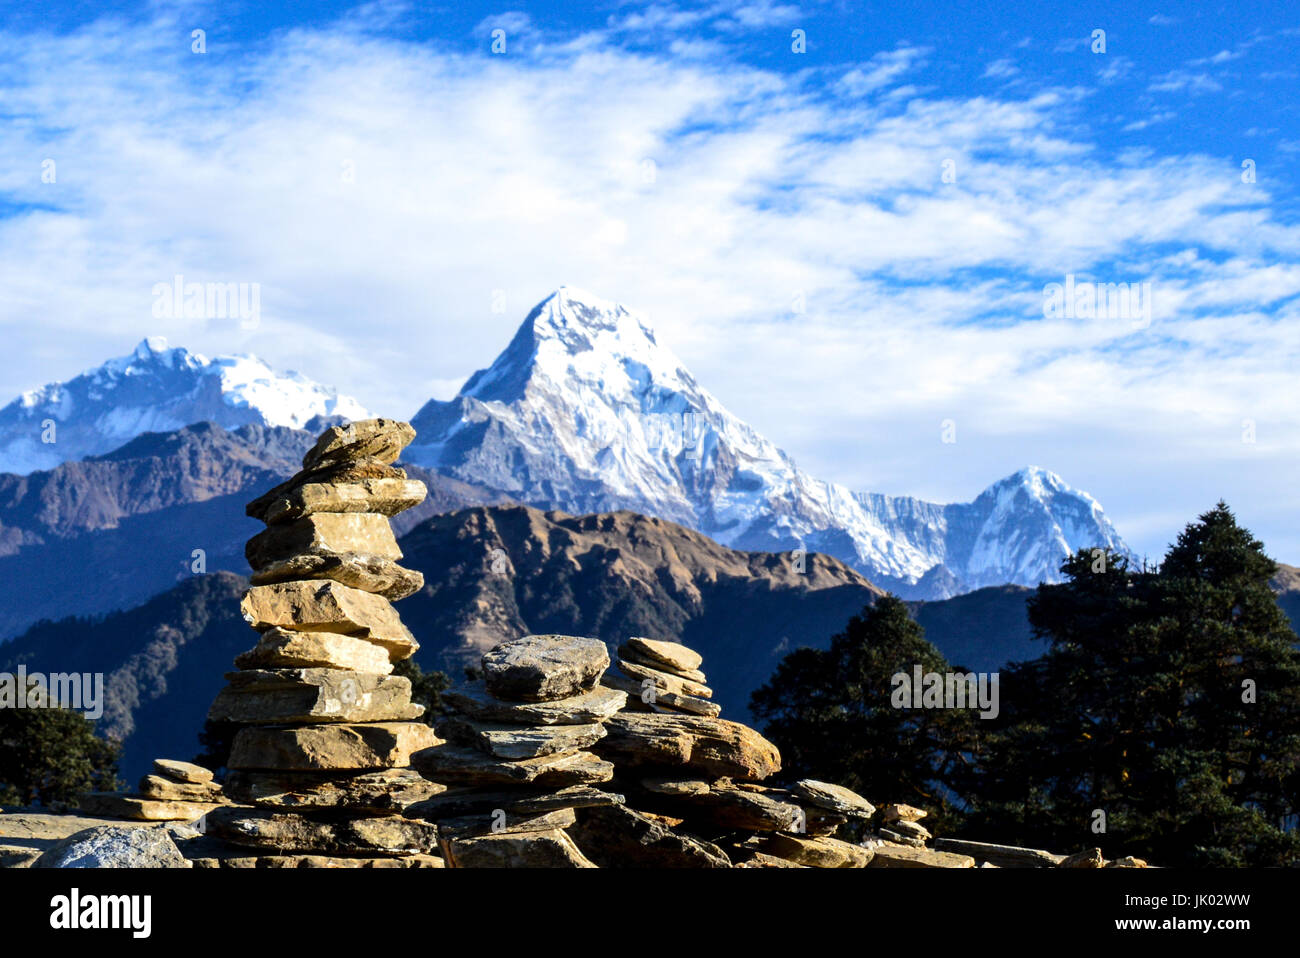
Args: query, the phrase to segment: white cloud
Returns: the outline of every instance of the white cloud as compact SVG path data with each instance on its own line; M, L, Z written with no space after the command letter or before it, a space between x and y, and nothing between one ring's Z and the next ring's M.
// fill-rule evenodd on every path
M1300 317L1300 229L1273 214L1266 184L1243 185L1230 159L1112 152L1090 139L1081 90L1051 90L1018 98L950 97L896 85L929 57L919 46L882 51L856 67L783 76L707 54L688 59L624 51L602 33L500 57L459 55L383 38L359 26L290 32L234 59L198 61L171 28L139 29L108 21L67 35L0 36L0 86L13 121L0 145L0 190L42 209L0 222L0 327L17 362L0 367L0 397L79 371L155 332L210 354L245 349L339 387L382 414L407 415L493 359L533 303L564 282L638 306L713 393L818 474L864 488L959 499L1030 461L1057 469L1157 545L1176 531L1151 517L1195 514L1221 496L1250 507L1296 558L1300 541L1280 512L1300 457L1300 415L1291 399L1300 346L1288 332ZM1044 320L1041 288L1071 272L1104 282L1151 281L1161 311L1148 330L1109 320ZM150 288L178 272L195 279L262 283L262 326L152 319ZM960 426L955 447L938 442L938 422L952 416ZM1240 421L1258 421L1260 441L1243 450ZM40 159L57 160L57 183L41 183ZM651 8L640 15L669 22L682 11ZM803 316L789 310L797 292L808 298Z

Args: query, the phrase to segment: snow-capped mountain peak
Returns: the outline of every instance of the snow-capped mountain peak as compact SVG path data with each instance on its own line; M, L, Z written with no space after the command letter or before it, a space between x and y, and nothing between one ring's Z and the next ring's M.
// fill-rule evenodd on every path
M412 420L419 435L407 454L410 461L498 489L530 504L577 513L630 509L680 522L736 549L781 551L801 548L836 555L880 583L905 594L928 597L996 583L1052 581L1065 554L1086 544L1123 545L1096 503L1047 470L1030 466L992 485L972 503L941 505L904 497L859 494L803 473L790 457L734 415L700 385L641 316L616 303L571 287L561 287L532 309L504 352L486 369L474 374L453 401L429 401Z
M301 428L317 416L359 419L369 415L355 400L293 372L280 375L258 358L244 354L209 358L182 348L169 348L166 338L151 335L126 355L110 360L66 382L56 382L31 390L0 410L0 472L24 473L52 468L62 462L104 453L145 432L171 431L206 419L232 429L248 423Z

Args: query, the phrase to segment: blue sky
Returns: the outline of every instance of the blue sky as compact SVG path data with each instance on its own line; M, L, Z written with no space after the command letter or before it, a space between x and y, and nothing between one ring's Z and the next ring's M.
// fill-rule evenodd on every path
M641 311L706 387L815 474L860 489L961 501L1026 463L1047 466L1096 496L1134 548L1157 556L1185 522L1223 496L1282 560L1300 561L1294 478L1300 470L1300 408L1296 402L1300 308L1300 9L1285 4L997 5L721 2L599 5L209 4L3 4L0 26L0 329L18 361L0 367L0 397L73 375L153 334L210 354L245 350L335 385L384 415L410 415L430 395L446 396L503 348L528 307L560 284L579 285ZM178 273L196 281L259 282L264 316L255 330L218 320L154 319L150 290ZM1044 287L1075 280L1150 288L1151 316L1046 315ZM956 422L957 443L940 442L942 421ZM205 30L205 53L192 52L194 29ZM505 30L505 51L492 52L493 30Z

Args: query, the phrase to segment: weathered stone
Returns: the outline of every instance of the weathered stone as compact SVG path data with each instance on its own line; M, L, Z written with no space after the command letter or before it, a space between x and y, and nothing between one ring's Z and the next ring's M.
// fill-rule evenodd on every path
M881 810L880 820L887 823L900 820L914 822L919 821L928 815L927 811L909 805L898 803L885 805Z
M153 768L158 775L183 783L202 784L210 782L215 778L213 772L194 763L165 759L154 759Z
M849 817L865 820L871 817L876 809L867 799L849 789L842 786L810 779L803 779L793 786L794 793L805 801L829 811Z
M622 673L639 683L651 680L659 691L679 695L700 698L711 699L713 694L712 689L699 683L661 671L636 664L625 659L620 659L618 667Z
M922 842L929 840L932 836L930 832L923 826L918 823L904 820L898 820L890 823L889 827L893 830L909 838L919 840Z
M562 788L574 785L596 784L611 780L615 767L591 752L584 751L531 758L518 761L502 761L473 748L464 748L452 745L442 745L415 753L411 758L412 766L428 779L452 785L536 784L540 786Z
M422 481L398 478L369 478L348 482L321 483L315 482L303 482L292 486L268 502L260 517L270 525L322 513L371 513L391 517L420 504L427 497L427 488Z
M817 806L807 805L803 807L805 812L805 830L808 835L816 837L821 837L833 835L839 827L847 823L847 817Z
M1145 860L1131 856L1126 856L1109 862L1104 866L1107 868L1148 868L1148 864Z
M403 449L415 438L415 430L407 423L390 419L378 418L329 428L319 438L316 444L304 455L303 470L314 470L341 463L366 458L376 459L385 464L395 462Z
M364 457L357 460L343 462L317 469L302 471L246 505L245 513L252 518L265 521L270 507L278 500L289 498L296 488L309 484L332 485L345 484L374 479L408 479L407 474L404 470L372 458Z
M709 775L754 780L765 778L780 771L780 755L775 746L753 730L741 724L718 718L683 715L665 715L623 712L613 717L605 725L608 735L594 750L620 767L669 766L677 765L699 770Z
M971 856L982 861L990 861L1001 867L1055 867L1066 857L1043 850L946 838L934 839L933 846L937 849Z
M625 644L619 648L618 653L619 660L627 662L702 684L707 684L707 679L705 673L697 669L689 670L674 668L660 661L636 654Z
M679 834L663 823L648 815L620 805L582 809L578 814L578 824L569 832L576 845L600 868L729 868L732 862L718 846L693 837Z
M976 860L968 855L959 854L922 848L886 844L873 848L874 855L868 867L897 868L973 868Z
M1065 856L1056 867L1065 868L1078 868L1085 869L1105 867L1106 863L1101 848L1094 848Z
M253 586L295 580L330 580L395 601L413 594L423 587L424 579L421 573L401 566L390 559L379 556L355 553L339 554L301 554L270 563L252 575L250 581Z
M384 869L443 868L447 866L439 854L419 854L395 858L329 856L305 854L277 854L277 855L206 857L190 859L194 868L294 869L299 868L328 868Z
M804 814L801 807L768 793L715 785L706 792L675 796L674 802L679 803L680 813L693 822L706 822L719 828L766 832L792 831L804 826Z
M814 837L778 833L770 836L762 847L768 853L809 867L826 868L863 868L869 864L873 856L872 849L827 837Z
M402 557L389 521L382 515L367 513L320 513L292 521L271 526L247 541L245 556L251 567L258 571L301 554L330 555L357 553L395 560Z
M478 837L493 834L512 834L567 829L576 823L576 814L573 808L563 808L528 818L515 817L504 824L495 816L481 814L451 819L441 819L438 823L439 837L444 840Z
M140 780L139 791L144 797L161 801L199 802L220 803L224 801L221 786L211 782L202 784L182 783L154 774L147 774Z
M260 771L230 771L224 789L229 797L244 804L285 810L342 809L358 814L398 814L411 804L445 792L445 786L425 779L413 769L400 768L355 774Z
M413 752L440 744L440 740L430 727L421 723L389 723L328 724L287 728L250 726L242 729L235 735L227 765L232 769L296 770L355 770L406 767Z
M410 702L411 686L409 679L395 675L314 668L309 669L247 670L226 674L230 684L218 694L208 714L209 721L249 725L330 722L393 722L415 720L423 714L424 707Z
M506 825L516 817L531 817L559 809L621 804L624 796L584 786L576 786L555 791L549 790L544 791L533 788L512 790L471 788L452 790L411 806L405 811L406 815L432 821L476 815L490 815L498 810L506 814Z
M608 650L601 640L557 635L533 635L500 644L483 655L482 664L487 692L497 697L514 701L552 701L567 698L592 689L609 664Z
M168 832L162 828L135 828L112 826L99 826L79 832L59 842L40 856L30 867L43 868L190 868L190 864L181 854Z
M606 732L601 724L524 727L512 725L475 722L455 716L438 724L438 733L451 742L476 748L498 758L512 760L525 759L576 751L589 747L605 736Z
M389 674L392 670L388 651L383 647L368 640L333 632L298 632L276 627L263 633L256 647L236 657L234 663L238 669L323 668L382 674Z
M77 807L88 814L152 821L193 821L215 807L215 803L155 799L109 792L90 792L77 797Z
M482 683L476 682L443 691L441 699L451 709L475 720L506 722L524 725L582 725L602 721L620 711L627 703L627 694L601 685L577 695L545 702L504 702L489 694Z
M699 653L680 643L656 640L640 637L631 637L620 648L620 654L627 650L634 656L660 663L659 667L670 671L687 672L698 670L702 664L703 658Z
M398 816L359 817L344 819L319 819L300 814L239 806L225 806L208 814L206 819L208 834L232 843L291 852L318 854L370 854L400 856L430 852L438 846L436 826Z
M390 602L383 597L328 581L297 581L251 587L240 604L245 621L260 631L274 627L303 632L338 632L366 639L387 649L391 661L395 662L413 655L419 646Z
M540 868L592 868L597 867L583 855L563 830L539 832L505 833L474 838L450 840L443 844L443 851L449 865L454 868L500 868L517 867Z
M738 860L734 867L739 868L805 868L809 866L799 864L788 859L760 852L751 852L742 860Z
M636 703L645 707L639 710L661 713L683 712L711 717L720 716L721 706L706 699L661 690L652 680L637 681L613 672L607 672L601 679L601 685L627 693L629 703Z
M656 776L640 779L640 785L648 791L670 797L703 795L711 790L710 782L701 779L681 778L673 778Z
M878 829L878 835L882 838L895 844L919 848L925 848L925 841L920 838L908 835L890 828L882 827Z

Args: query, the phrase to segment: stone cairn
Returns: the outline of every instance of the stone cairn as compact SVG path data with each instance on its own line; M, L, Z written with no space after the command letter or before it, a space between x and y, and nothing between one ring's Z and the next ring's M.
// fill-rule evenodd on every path
M240 655L208 714L211 721L235 725L225 790L238 804L214 808L204 819L208 839L254 850L243 855L228 853L194 862L201 866L249 867L354 866L441 867L435 826L402 816L402 810L443 790L408 767L411 753L439 743L432 728L419 720L424 708L411 702L411 681L392 674L393 664L411 656L419 646L390 603L422 588L423 576L396 564L401 555L388 518L421 503L428 490L392 464L415 434L407 423L378 419L328 429L304 458L302 472L248 505L247 513L268 525L246 545L253 583L240 605L245 619L261 636L255 647Z
M140 779L137 795L106 792L92 792L80 796L76 806L86 814L146 821L173 822L190 822L198 819L218 806L227 802L220 785L214 782L214 772L191 763L165 759L155 759L152 772Z
M437 726L446 743L415 753L411 764L428 778L452 787L447 791L406 808L406 814L437 823L443 855L450 867L595 867L566 833L576 822L575 810L618 806L623 797L592 786L611 780L615 768L588 749L607 735L604 724L626 704L626 693L597 684L610 663L606 646L600 640L554 635L536 635L500 644L482 656L482 679L442 693L450 715Z

